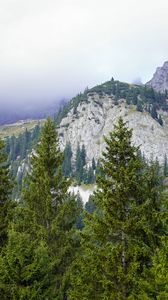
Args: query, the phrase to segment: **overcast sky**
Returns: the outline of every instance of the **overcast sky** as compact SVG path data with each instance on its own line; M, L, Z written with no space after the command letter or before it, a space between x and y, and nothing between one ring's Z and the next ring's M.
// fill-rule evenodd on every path
M139 76L144 83L151 78L157 66L161 66L165 60L168 60L168 40L167 36L168 24L168 0L162 0L157 1L151 0L46 0L0 0L0 104L7 103L24 102L52 101L62 98L69 98L81 91L87 86L91 87L113 77L122 81L132 82Z

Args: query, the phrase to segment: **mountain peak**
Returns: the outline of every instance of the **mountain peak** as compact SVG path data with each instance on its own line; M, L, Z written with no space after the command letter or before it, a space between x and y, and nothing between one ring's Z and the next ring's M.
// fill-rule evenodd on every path
M152 78L149 82L146 83L146 85L152 87L156 90L161 92L165 92L165 90L168 90L168 61L165 61L162 67L158 67Z

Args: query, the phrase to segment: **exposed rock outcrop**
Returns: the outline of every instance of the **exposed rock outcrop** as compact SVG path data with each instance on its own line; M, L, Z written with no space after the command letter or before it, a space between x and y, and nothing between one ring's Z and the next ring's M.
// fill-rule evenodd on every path
M113 130L115 124L120 116L126 121L128 122L128 126L133 129L133 138L132 142L137 146L140 146L141 151L143 152L148 159L157 159L163 164L165 153L168 153L168 112L161 112L163 120L163 127L146 112L138 112L135 107L136 106L126 105L125 99L120 99L118 105L115 105L115 103L109 95L105 95L101 96L96 93L88 96L87 102L83 102L79 103L74 113L73 107L69 112L66 117L62 119L58 131L60 138L60 146L63 151L66 144L70 142L72 147L73 154L75 155L78 143L82 147L83 143L85 145L88 165L90 164L93 157L97 160L105 148L105 144L103 136L107 136L109 132Z
M156 90L161 92L165 92L166 89L168 92L168 61L166 61L163 65L162 67L158 67L152 78L149 82L146 83L146 85L152 87Z

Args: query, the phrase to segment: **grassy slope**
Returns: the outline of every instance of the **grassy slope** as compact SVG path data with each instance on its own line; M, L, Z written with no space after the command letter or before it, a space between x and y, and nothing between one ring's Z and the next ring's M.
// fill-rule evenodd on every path
M13 124L4 125L0 126L0 138L2 138L9 137L13 135L17 137L19 134L23 133L26 129L29 130L33 129L38 123L43 124L45 120L29 120L25 121L21 121Z

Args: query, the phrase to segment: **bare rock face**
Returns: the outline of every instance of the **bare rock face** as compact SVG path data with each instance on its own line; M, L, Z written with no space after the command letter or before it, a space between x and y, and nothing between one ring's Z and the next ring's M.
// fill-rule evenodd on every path
M162 67L158 67L155 72L152 79L148 82L147 81L146 85L152 87L156 90L161 92L165 92L166 89L168 92L168 61L166 61L163 65Z
M92 158L98 159L105 148L104 136L108 136L109 132L112 131L120 116L127 122L129 128L133 128L133 136L132 143L140 147L142 153L149 159L158 159L162 164L164 160L165 154L168 154L168 113L159 111L162 116L164 125L162 126L151 117L149 113L145 112L138 112L134 106L126 105L125 100L122 98L117 106L109 95L99 96L96 92L94 95L88 96L88 101L80 103L79 104L74 114L74 109L69 110L67 117L63 118L58 129L60 140L60 147L62 151L67 143L71 144L73 154L75 155L78 144L82 147L82 145L85 145L87 159L87 163L91 165ZM74 155L73 159L75 159Z

